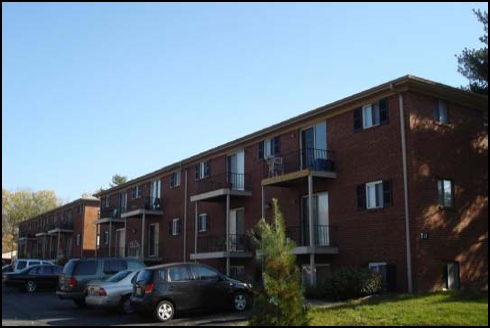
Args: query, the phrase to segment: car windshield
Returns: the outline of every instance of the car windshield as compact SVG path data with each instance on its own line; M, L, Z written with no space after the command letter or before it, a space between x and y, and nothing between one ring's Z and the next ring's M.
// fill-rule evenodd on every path
M105 281L109 282L118 282L122 280L128 276L131 272L132 271L123 270L125 271L120 271L120 272L112 276Z

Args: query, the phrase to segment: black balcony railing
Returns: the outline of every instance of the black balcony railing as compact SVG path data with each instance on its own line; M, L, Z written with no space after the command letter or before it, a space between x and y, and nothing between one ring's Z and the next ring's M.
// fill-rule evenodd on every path
M203 193L212 191L220 189L243 190L250 190L251 186L251 177L249 174L233 173L229 172L224 174L215 175L198 181L198 193Z
M121 213L123 212L124 208L120 207L105 207L100 210L100 218L102 219L107 218L116 219L120 219L121 217Z
M334 154L332 151L310 148L303 149L277 156L270 157L264 161L264 177L269 178L307 169L316 171L335 172L335 165Z
M29 232L22 232L20 233L19 234L19 238L36 238L35 235L35 233Z
M227 251L226 242L226 235L222 235L218 236L199 236L197 239L197 253L222 252ZM251 251L250 242L247 236L243 234L229 234L229 251Z
M336 230L336 226L318 225L313 225L314 246L337 246L337 245L334 239L334 233ZM301 226L292 226L286 227L286 237L292 239L296 244L296 246L310 246L310 233L308 224Z
M162 211L163 209L163 201L161 198L155 197L142 197L140 198L136 198L128 201L128 204L126 208L121 208L119 212L123 213L135 210L141 210Z
M141 243L133 241L126 246L116 247L109 247L106 245L99 245L97 252L97 257L120 257L139 258L139 259L143 258ZM149 259L147 258L156 257L160 258L163 256L164 246L164 242L157 242L149 243L145 242L144 253L144 258Z
M48 231L51 230L58 229L62 229L71 230L75 227L74 226L73 222L59 222L57 223L48 225Z

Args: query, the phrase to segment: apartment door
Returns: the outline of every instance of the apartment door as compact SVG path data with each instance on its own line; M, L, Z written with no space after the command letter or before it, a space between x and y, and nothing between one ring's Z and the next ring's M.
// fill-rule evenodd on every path
M116 256L123 257L125 256L125 228L116 230L116 252L115 250Z
M313 221L314 241L316 246L329 246L329 226L328 203L328 192L324 192L313 195ZM301 212L302 221L300 230L301 232L301 246L309 246L309 215L308 196L302 197Z
M244 208L234 209L230 210L230 216L229 214L230 219L229 232L230 251L244 250L243 238L245 230L244 225Z
M243 150L227 156L227 182L231 183L232 189L239 190L244 190L245 185L244 176L244 152Z
M156 223L154 224L150 224L148 228L148 256L151 257L157 257L158 255L159 235L158 237L159 231L159 225L160 224Z
M301 169L316 169L319 164L318 159L327 159L327 129L326 122L322 122L312 127L310 127L301 131Z
M125 210L127 206L127 193L125 192L121 192L119 195L119 215L117 217L118 219L121 212L125 211Z

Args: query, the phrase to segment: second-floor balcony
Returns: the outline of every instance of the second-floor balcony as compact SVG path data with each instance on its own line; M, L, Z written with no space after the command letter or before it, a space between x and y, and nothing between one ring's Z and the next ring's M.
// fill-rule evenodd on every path
M191 197L191 201L211 200L215 200L223 197L229 195L233 197L249 197L252 195L251 190L251 176L247 174L229 172L222 174L216 175L206 178L197 181L197 194Z
M273 156L268 158L264 161L264 165L262 185L279 185L286 186L311 175L322 178L336 178L336 168L334 154L332 151L312 148L305 148L278 156Z
M249 258L252 256L251 249L251 244L249 238L243 234L228 234L228 239L225 233L224 235L200 236L197 237L197 251L190 255L191 260L213 259L230 257L233 258Z

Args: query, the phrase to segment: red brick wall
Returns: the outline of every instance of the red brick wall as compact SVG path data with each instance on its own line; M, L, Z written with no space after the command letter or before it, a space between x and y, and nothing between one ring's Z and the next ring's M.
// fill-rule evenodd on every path
M405 94L406 113L410 123L409 139L411 167L410 174L410 207L412 239L414 247L414 285L417 290L440 290L444 284L442 270L443 264L452 261L460 262L460 288L481 288L488 289L488 133L482 123L482 112L453 103L448 103L449 125L445 126L434 122L433 115L436 100L433 97L412 93ZM452 179L454 188L454 206L451 210L442 208L438 205L437 192L437 182L439 178ZM420 239L420 232L428 232L429 240Z

